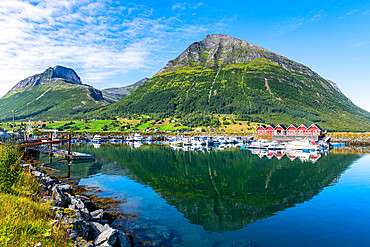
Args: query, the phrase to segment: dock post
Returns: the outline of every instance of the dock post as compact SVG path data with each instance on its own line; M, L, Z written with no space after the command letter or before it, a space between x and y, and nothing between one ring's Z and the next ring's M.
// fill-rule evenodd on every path
M68 168L67 171L67 178L70 178L71 162L69 160L67 167Z
M71 134L68 134L68 157L70 157L71 153Z
M52 153L52 143L50 143L50 152L49 154L51 157ZM52 141L52 133L50 133L49 138L50 141Z

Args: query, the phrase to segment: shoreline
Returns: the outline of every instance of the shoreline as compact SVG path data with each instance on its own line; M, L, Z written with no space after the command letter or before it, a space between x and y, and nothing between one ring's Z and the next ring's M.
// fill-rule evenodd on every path
M131 247L135 246L134 237L129 233L117 228L113 225L114 220L119 219L123 214L115 213L115 207L124 202L110 198L103 198L98 196L93 189L83 186L74 186L70 184L62 182L61 179L47 173L42 169L36 166L34 160L29 158L27 162L22 159L21 166L25 171L29 171L40 184L43 188L41 203L51 202L57 206L52 206L48 209L54 213L54 221L50 223L56 227L65 226L68 228L67 233L69 238L74 241L74 246L84 246L88 247L99 246L118 246ZM102 209L102 205L106 205L106 207L108 210ZM85 194L95 195L89 197ZM102 203L96 203L97 199Z

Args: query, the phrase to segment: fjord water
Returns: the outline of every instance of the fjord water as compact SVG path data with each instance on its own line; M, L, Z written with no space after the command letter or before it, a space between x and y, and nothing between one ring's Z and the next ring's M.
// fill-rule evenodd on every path
M70 166L70 177L82 185L95 186L104 191L103 196L115 196L128 201L121 206L124 213L134 213L139 216L127 224L135 233L139 233L143 241L147 240L160 246L314 246L370 246L370 237L368 233L370 226L370 155L344 154L330 152L322 156L316 163L303 162L298 159L292 161L285 156L281 159L264 157L260 158L248 150L226 149L222 151L196 152L175 151L165 146L144 145L137 149L124 145L112 146L102 146L97 149L90 147L73 149L96 155L96 161L89 163L77 163ZM49 165L57 170L57 175L66 176L68 165L64 162L56 162Z

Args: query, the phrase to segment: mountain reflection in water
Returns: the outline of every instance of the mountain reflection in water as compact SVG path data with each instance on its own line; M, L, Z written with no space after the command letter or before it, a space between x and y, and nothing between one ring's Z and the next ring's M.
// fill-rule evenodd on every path
M261 158L248 150L231 149L208 152L187 152L180 150L175 151L166 146L143 145L139 148L133 148L123 145L113 147L104 145L97 149L91 148L75 148L76 151L82 151L96 154L97 161L92 163L74 164L71 168L70 178L80 179L99 173L111 175L121 175L128 176L142 184L150 186L171 205L175 206L191 223L202 226L205 230L215 232L233 231L242 228L251 223L271 216L278 212L308 200L319 193L325 187L330 185L338 180L342 172L360 156L355 154L333 154L329 153L314 163L302 161L298 159L291 160L288 155L275 159L270 159L266 156ZM66 174L67 165L59 166L60 174Z

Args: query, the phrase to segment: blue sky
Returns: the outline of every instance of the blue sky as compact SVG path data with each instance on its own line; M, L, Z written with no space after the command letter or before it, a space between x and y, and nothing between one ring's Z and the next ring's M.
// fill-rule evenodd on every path
M35 0L24 1L16 0L0 0L0 95L4 94L20 80L58 64L75 69L84 82L100 89L128 85L144 77L150 77L163 67L167 61L173 59L192 43L203 39L209 33L220 33L230 35L247 41L306 65L324 77L337 83L340 89L356 104L370 112L370 1L247 1L223 1L219 0L205 1L120 1L100 0L96 1L78 0L51 0L47 1Z

